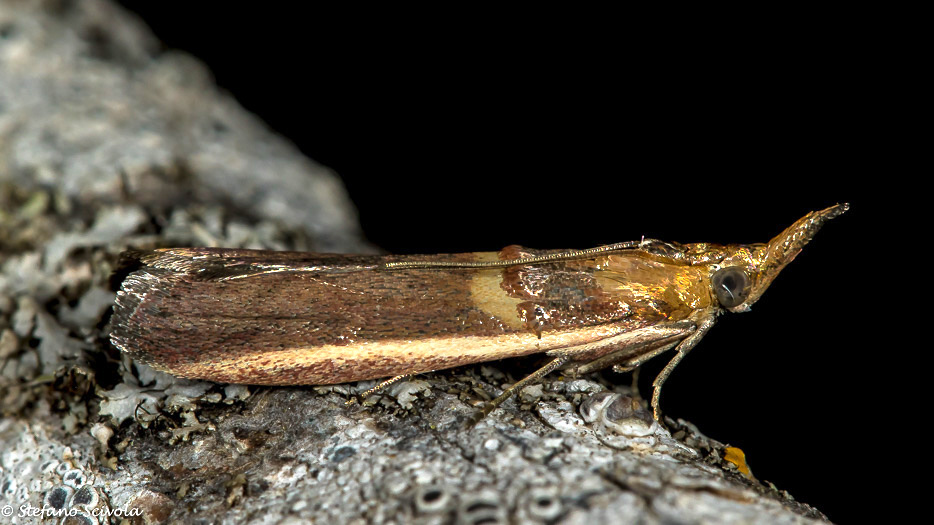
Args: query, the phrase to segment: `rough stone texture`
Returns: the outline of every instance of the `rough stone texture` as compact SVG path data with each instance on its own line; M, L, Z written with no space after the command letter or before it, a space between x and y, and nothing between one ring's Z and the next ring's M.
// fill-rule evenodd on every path
M299 155L293 146L266 130L259 120L242 110L231 98L217 92L205 67L186 55L175 53L156 54L156 41L137 20L105 2L27 1L4 2L0 32L0 60L2 64L0 99L0 149L3 153L3 179L23 188L51 187L74 206L95 209L131 196L134 204L165 209L178 202L225 203L227 211L240 217L273 220L286 227L312 232L317 248L359 247L358 231L351 206L337 178L326 169ZM217 241L208 237L201 242Z
M204 245L351 251L367 250L339 180L308 159L215 89L204 67L185 55L159 52L154 39L135 19L105 1L5 1L0 6L0 415L0 513L4 522L40 522L40 516L21 516L23 505L70 511L87 522L116 523L121 518L89 517L97 511L121 509L133 523L185 522L478 523L590 523L608 519L618 523L801 523L824 520L819 512L741 471L736 450L706 438L685 422L668 421L670 431L654 423L638 402L595 381L554 379L528 389L470 431L463 426L476 404L514 379L486 365L400 382L359 406L345 403L373 383L314 388L255 388L178 380L128 362L107 344L109 308L114 295L108 279L117 254L127 246Z

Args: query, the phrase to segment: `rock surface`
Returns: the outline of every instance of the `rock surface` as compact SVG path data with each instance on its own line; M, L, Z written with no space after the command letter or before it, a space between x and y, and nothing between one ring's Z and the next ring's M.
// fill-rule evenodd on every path
M686 422L667 421L668 430L656 424L626 390L591 381L549 378L468 431L463 425L478 403L516 379L485 365L403 381L355 406L346 402L374 383L312 388L259 388L179 380L130 363L106 342L113 285L108 281L118 253L129 246L200 245L354 252L371 250L362 238L350 202L334 174L300 154L214 87L206 68L186 55L160 51L156 40L137 20L108 2L93 0L79 2L12 1L0 4L0 426L0 509L5 523L41 522L38 509L69 511L90 523L189 521L233 523L329 522L420 523L465 522L591 523L606 520L623 523L803 523L825 520L820 512L753 478L738 450L706 438ZM121 511L107 518L100 511Z

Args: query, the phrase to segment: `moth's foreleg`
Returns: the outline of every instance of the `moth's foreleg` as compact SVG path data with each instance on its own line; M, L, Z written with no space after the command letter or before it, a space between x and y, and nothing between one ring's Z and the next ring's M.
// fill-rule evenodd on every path
M639 396L637 374L639 367L644 363L661 354L670 350L695 331L696 327L693 322L685 320L671 324L668 328L679 328L679 332L649 340L623 346L603 356L582 363L568 370L567 373L572 376L577 377L613 366L614 371L619 373L634 372L631 388L635 396ZM568 353L573 359L574 353Z
M632 372L631 391L634 398L642 399L638 387L638 373L641 365L655 357L672 349L686 336L684 335L670 337L663 340L654 342L641 348L641 353L633 356L630 348L623 349L598 359L583 364L568 371L570 376L579 376L597 371L612 366L614 372L621 373Z
M655 357L672 349L680 342L677 341L665 344L657 349L635 357L625 362L613 365L613 372L622 373L632 372L630 391L633 398L638 400L640 404L643 399L639 390L639 374L641 365Z
M713 313L701 321L698 325L697 330L677 345L675 354L671 361L666 365L653 382L653 392L651 404L653 411L653 416L656 421L661 421L661 414L659 406L660 395L662 386L672 371L683 358L703 337L715 323L716 317Z

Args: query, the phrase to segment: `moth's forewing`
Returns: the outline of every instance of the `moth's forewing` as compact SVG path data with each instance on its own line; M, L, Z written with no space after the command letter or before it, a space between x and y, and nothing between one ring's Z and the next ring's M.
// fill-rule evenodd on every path
M142 267L124 279L114 315L113 343L137 359L174 375L225 382L257 384L328 384L442 369L589 343L657 322L658 315L621 302L601 290L593 265L576 261L493 269L437 268L380 271L372 268L388 260L478 261L521 256L516 252L397 257L320 255L301 253L211 249L178 249L137 254Z

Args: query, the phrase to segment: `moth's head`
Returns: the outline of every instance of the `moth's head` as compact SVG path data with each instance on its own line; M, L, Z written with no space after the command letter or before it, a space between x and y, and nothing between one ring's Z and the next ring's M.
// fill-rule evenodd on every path
M808 213L766 244L734 245L722 247L723 257L716 265L712 265L711 286L721 306L732 312L743 312L749 310L750 306L756 302L783 268L794 259L827 221L839 216L848 210L849 204L843 203L818 211Z

